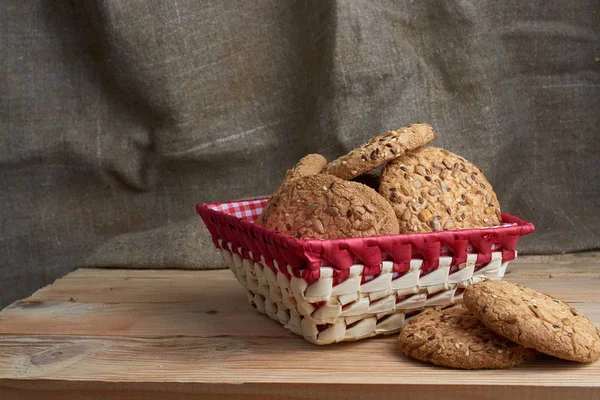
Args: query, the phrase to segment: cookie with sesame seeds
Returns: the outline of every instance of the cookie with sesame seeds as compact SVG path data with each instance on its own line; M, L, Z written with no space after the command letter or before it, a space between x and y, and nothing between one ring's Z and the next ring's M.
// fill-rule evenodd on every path
M444 310L431 310L423 313L411 319L402 329L398 338L398 348L405 355L412 358L442 366L465 369L488 369L509 368L522 364L527 361L535 359L536 354L535 350L523 347L491 331L470 312L461 305Z
M591 321L564 302L526 287L504 281L484 281L468 287L465 291L463 298L465 306L491 330L522 345L559 358L586 363L594 362L600 358L600 331Z
M501 224L500 206L494 190L481 171L474 165L462 157L441 148L429 146L409 151L390 162L383 168L379 193L392 204L399 222L400 233L423 232L496 226Z
M423 123L417 123L388 132L384 135L379 135L374 137L355 149L333 161L328 164L323 171L323 173L336 176L342 179L349 180L372 170L399 156L408 150L414 149L424 145L435 139L435 131L429 124Z
M394 234L398 234L398 224L391 205L374 190L362 184L343 180L330 175L321 174L301 177L285 183L269 201L270 205L263 213L261 224L266 227L300 239L308 238L319 239L326 239Z

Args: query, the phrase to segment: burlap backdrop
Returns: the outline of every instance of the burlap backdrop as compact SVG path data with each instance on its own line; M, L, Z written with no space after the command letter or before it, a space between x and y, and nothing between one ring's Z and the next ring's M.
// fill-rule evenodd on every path
M0 6L0 260L0 306L24 296L79 265L209 268L222 267L193 208L197 202L253 197L271 192L289 166L307 152L319 152L332 159L372 135L415 121L429 121L439 132L437 144L478 163L497 190L503 209L536 223L537 233L521 241L521 253L575 251L599 247L600 235L600 137L600 3L596 0L566 1L278 1L4 0Z

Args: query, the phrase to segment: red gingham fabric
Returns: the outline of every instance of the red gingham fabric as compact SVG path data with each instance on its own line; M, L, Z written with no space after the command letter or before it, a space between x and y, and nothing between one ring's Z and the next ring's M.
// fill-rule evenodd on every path
M260 216L268 199L264 198L262 199L258 199L220 203L207 204L208 207L216 211L218 211L235 216L241 219L253 222Z
M226 214L232 215L241 219L253 222L260 216L268 199L266 198L261 198L259 199L254 199L250 200L215 203L206 204L207 207L213 210L222 212ZM504 227L517 225L514 223L505 223L500 226ZM470 228L473 229L489 229L489 227L484 228Z

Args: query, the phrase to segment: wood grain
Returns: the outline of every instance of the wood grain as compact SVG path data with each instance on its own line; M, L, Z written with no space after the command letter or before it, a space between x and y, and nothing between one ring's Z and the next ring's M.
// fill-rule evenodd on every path
M597 400L598 392L592 387L554 387L529 385L525 386L479 385L468 385L458 382L451 384L425 385L417 382L407 385L382 384L378 385L364 384L351 384L335 387L329 384L281 383L260 384L248 383L233 385L215 384L196 382L162 383L94 382L60 382L43 380L29 381L7 380L2 388L3 400L41 399L48 400L78 400L82 399L95 400L117 399L134 400L207 400L211 399L226 400L242 399L251 400L304 400L308 399L347 400L425 400L432 399L455 400L492 400L507 399L530 400L546 399L559 400Z
M598 391L592 387L556 387L528 385L524 386L480 385L468 385L458 382L451 384L425 385L419 382L401 386L392 384L351 384L333 387L329 384L282 383L259 384L249 383L230 385L195 382L164 383L92 382L60 382L43 380L31 381L8 380L0 387L4 400L42 399L47 400L78 400L82 399L95 400L117 399L134 400L232 400L236 399L257 400L304 400L308 399L347 400L425 400L432 399L455 400L492 400L507 399L530 400L546 399L559 400L598 400Z
M582 365L546 357L518 368L504 371L464 371L440 368L406 359L395 351L395 337L383 337L322 347L310 344L249 307L243 290L229 271L140 270L80 269L0 312L0 391L2 399L46 398L51 399L122 397L128 399L189 398L231 398L290 399L393 398L420 399L433 397L486 399L512 396L521 399L600 398L600 364ZM524 257L512 264L506 279L524 284L569 301L600 326L600 258L592 253L585 256L571 255L533 260Z

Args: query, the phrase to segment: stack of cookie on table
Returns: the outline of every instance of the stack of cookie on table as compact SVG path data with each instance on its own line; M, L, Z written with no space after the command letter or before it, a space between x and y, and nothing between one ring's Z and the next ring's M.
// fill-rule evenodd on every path
M427 311L410 320L400 333L398 340L398 346L401 352L410 357L442 366L469 369L498 368L509 368L534 359L539 352L563 359L585 363L590 363L600 359L600 331L588 319L564 302L526 287L502 281L483 281L466 288L463 298L464 304L440 310Z
M498 199L492 187L479 168L460 156L443 149L426 145L437 137L429 124L420 123L406 126L375 137L330 163L320 154L310 154L300 160L295 167L287 171L283 181L270 198L256 223L265 227L299 239L327 239L417 233L499 226L502 222ZM484 281L468 287L464 294L464 305L457 305L441 310L431 310L412 318L400 333L398 343L400 351L413 358L444 366L473 369L482 368L509 368L535 358L537 351L562 358L582 362L592 362L600 358L600 332L588 319L562 302L524 287L500 281Z

